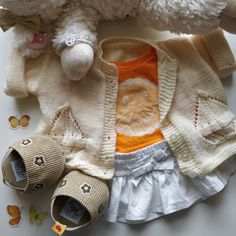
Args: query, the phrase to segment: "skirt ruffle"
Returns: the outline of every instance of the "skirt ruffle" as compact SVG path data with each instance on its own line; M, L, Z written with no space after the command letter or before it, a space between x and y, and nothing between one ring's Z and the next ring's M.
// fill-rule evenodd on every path
M120 221L133 224L150 221L159 217L185 209L221 191L226 185L230 175L236 170L236 162L230 159L224 163L216 170L210 174L202 177L191 178L182 174L179 168L175 157L166 142L161 142L163 143L154 145L142 150L141 156L137 153L127 154L121 154L116 157L116 173L113 179L109 206L105 216L107 221L112 222ZM146 157L143 153L147 153Z

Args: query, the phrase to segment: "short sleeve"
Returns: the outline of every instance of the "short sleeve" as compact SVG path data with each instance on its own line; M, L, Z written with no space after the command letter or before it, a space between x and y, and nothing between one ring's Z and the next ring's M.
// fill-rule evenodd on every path
M212 68L218 75L221 79L233 73L236 69L236 62L230 47L227 41L224 36L224 34L222 30L216 30L211 33L207 35L203 36L196 36L192 37L191 42L202 57Z
M25 73L25 60L20 54L18 50L14 46L12 42L8 51L7 61L6 68L6 81L4 89L5 94L15 97L24 97L28 96L27 85L26 86Z
M21 55L18 49L12 44L10 47L8 54L8 58L6 68L6 81L4 90L5 94L11 96L19 98L26 97L30 94L37 95L40 83L45 77L45 73L42 73L42 71L46 71L45 67L46 65L46 58L50 55L52 50L47 50L46 52L35 58L30 58L26 59L25 57Z

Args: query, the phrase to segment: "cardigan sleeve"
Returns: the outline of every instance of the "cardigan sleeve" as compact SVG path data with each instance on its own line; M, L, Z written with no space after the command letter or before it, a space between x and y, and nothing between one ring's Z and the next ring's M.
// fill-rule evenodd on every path
M236 62L230 47L226 39L225 38L222 30L216 30L211 33L207 35L203 36L195 36L192 38L192 42L197 51L199 52L202 57L212 68L218 75L221 79L233 73L236 69Z
M6 70L6 81L4 90L5 94L11 96L19 98L26 97L30 94L37 95L40 83L45 75L42 72L44 68L42 67L45 63L45 58L48 53L43 54L36 58L31 58L27 59L20 54L18 49L12 44L8 53L8 58Z
M6 72L6 80L4 90L5 94L15 97L24 97L28 96L27 83L26 85L25 74L25 62L24 58L20 55L19 51L14 46L12 42L11 44L8 53L7 59Z

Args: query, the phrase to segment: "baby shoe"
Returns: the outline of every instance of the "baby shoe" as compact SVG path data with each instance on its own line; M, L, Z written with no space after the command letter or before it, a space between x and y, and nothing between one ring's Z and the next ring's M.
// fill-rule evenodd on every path
M60 149L60 147L55 140L53 140L50 136L44 135L37 135L32 137L21 140L17 142L9 148L3 160L2 166L3 180L6 185L15 189L19 190L23 192L27 192L41 190L55 183L59 179L62 174L64 170L65 163L65 159Z
M103 213L108 203L109 197L109 190L107 185L104 181L94 177L85 174L79 171L75 170L65 176L59 184L53 195L51 203L51 215L56 224L64 225L66 226L66 230L71 231L82 228L86 227L94 223Z

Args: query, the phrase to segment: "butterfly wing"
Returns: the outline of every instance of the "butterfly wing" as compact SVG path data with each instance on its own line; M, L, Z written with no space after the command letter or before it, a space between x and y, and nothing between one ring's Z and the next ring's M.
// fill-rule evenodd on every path
M9 225L13 227L15 227L19 225L21 220L21 211L19 207L15 205L8 205L7 207L7 211L10 216L12 217L9 221Z
M32 205L29 210L30 218L30 223L33 224L41 225L44 221L47 218L48 214L47 212L42 212L38 213L37 214L35 209Z
M36 223L37 225L41 225L47 217L48 215L48 213L46 212L41 212L37 214L36 219Z
M25 116L22 116L19 122L19 125L24 128L28 127L30 118L31 117L27 115L23 115Z
M7 211L9 215L13 217L20 216L21 212L20 208L18 206L14 205L8 205L7 207Z
M9 224L11 227L15 227L19 226L21 219L21 217L16 217L14 218L13 218L9 220Z
M8 120L10 124L11 128L15 129L19 126L20 122L19 121L15 116L10 116Z
M31 224L34 224L36 221L36 212L34 207L32 205L29 210L29 214L30 216L29 220Z

